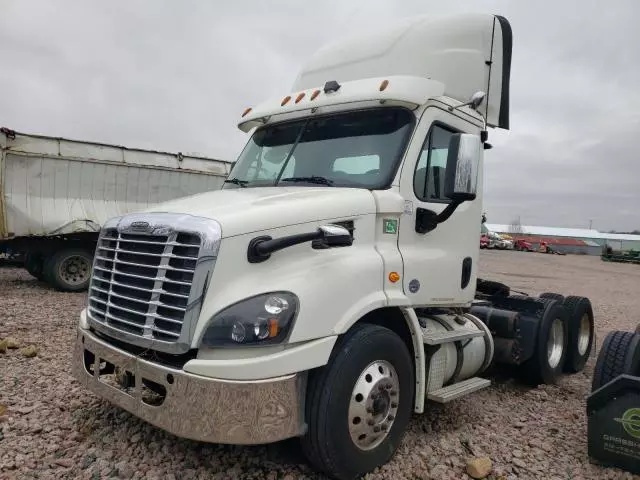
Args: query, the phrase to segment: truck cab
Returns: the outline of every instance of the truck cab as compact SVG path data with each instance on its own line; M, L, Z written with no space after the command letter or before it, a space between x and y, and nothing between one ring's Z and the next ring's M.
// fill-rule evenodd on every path
M507 19L492 15L464 15L445 19L414 18L388 30L332 43L310 56L290 90L242 112L237 126L251 135L221 190L170 201L149 210L112 219L100 232L87 307L80 316L74 366L76 377L89 389L159 427L182 437L218 443L257 444L298 436L312 465L335 478L355 478L387 462L397 449L412 412L423 412L430 401L444 403L488 386L490 381L477 376L496 359L495 337L488 325L502 314L476 303L484 150L489 148L487 127L509 129L509 84L512 37ZM525 348L543 379L553 382L563 367L567 345L565 312L553 301L534 304L546 313L524 320L533 340L508 340L513 348Z

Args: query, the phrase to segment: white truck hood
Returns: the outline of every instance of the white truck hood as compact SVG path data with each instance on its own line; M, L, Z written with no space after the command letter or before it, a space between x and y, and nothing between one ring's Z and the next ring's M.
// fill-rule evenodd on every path
M236 188L213 191L182 198L153 206L144 212L183 213L213 219L221 224L223 238L298 224L375 213L376 207L375 199L370 191L364 189L323 187L255 187L253 188Z

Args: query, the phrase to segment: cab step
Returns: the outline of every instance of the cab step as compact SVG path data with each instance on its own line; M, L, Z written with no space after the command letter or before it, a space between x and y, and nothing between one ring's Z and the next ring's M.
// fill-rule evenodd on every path
M423 343L430 345L436 345L478 337L484 336L484 331L476 329L458 329L450 331L427 331L423 330Z
M487 387L491 384L490 380L478 377L474 377L463 381L428 393L427 398L432 401L439 403L447 403L463 396L469 394Z

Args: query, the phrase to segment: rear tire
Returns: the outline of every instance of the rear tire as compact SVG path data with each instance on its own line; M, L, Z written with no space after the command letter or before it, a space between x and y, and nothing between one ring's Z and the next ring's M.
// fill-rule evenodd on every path
M385 328L369 324L356 324L335 346L328 364L324 367L311 372L307 392L306 415L309 430L301 440L302 448L309 461L319 470L336 479L345 480L355 479L388 462L396 452L411 416L415 385L412 358L407 347L398 335Z
M596 362L592 383L592 391L596 390L620 375L624 374L635 375L640 375L640 335L631 332L617 331L611 331L606 336Z
M569 339L567 356L565 362L564 371L570 373L577 373L583 370L592 350L595 332L594 325L594 317L591 303L587 297L569 296L564 299L563 304L568 311L569 315Z
M44 272L46 280L55 288L60 291L75 292L87 289L90 281L93 258L90 252L82 248L70 248L55 252L45 261Z
M541 294L540 293L539 298L548 298L556 300L560 302L564 302L565 298L563 295L556 293L549 292L545 292Z
M535 385L542 383L547 384L555 384L562 373L567 353L569 317L567 311L557 300L549 299L537 299L547 304L540 322L533 356L526 361L523 365L527 381Z
M510 288L506 285L498 282L477 278L476 290L479 292L484 294L491 295L510 296Z

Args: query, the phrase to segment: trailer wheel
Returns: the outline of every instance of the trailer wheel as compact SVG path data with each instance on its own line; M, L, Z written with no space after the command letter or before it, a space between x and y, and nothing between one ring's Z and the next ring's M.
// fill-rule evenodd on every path
M81 291L87 289L90 281L92 262L93 261L91 253L84 249L80 248L70 248L53 253L46 261L44 267L44 271L47 281L60 291Z
M611 331L606 336L596 362L592 383L592 391L596 390L615 378L622 374L640 375L640 335L631 332L617 331Z
M594 338L594 317L591 303L587 297L569 296L564 299L563 305L568 310L569 316L569 339L567 356L564 367L564 372L576 373L582 371L590 355L592 349Z
M319 470L336 479L352 479L357 478L388 462L396 452L410 418L414 399L414 379L412 359L406 346L399 336L390 330L379 326L364 323L357 324L343 336L334 348L329 362L325 367L311 372L307 392L306 415L309 430L301 440L302 448L309 461Z
M548 298L556 300L560 302L564 302L565 298L563 295L556 293L549 292L545 292L541 294L540 293L539 298Z
M37 279L41 281L44 279L43 269L44 265L44 259L42 253L29 252L26 256L24 264L24 267L27 272Z
M536 300L547 304L540 322L536 343L533 356L524 363L524 369L528 380L534 384L555 384L562 373L567 353L569 319L567 310L557 300L541 298Z

